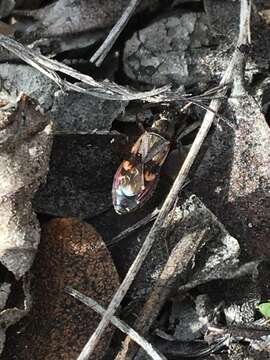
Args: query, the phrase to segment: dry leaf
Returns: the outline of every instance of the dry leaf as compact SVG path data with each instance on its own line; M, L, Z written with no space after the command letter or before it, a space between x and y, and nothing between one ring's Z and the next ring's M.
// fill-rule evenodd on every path
M65 293L64 287L68 285L93 298L103 306L107 306L116 289L119 285L118 275L106 246L101 237L94 228L90 225L71 218L59 218L50 221L43 229L40 247L33 269L35 277L34 304L30 316L29 323L24 333L17 337L15 349L9 345L9 352L6 359L11 359L16 353L16 359L21 360L29 359L42 360L67 360L76 359L87 340L98 324L101 317L84 305L78 302ZM108 347L113 331L112 327L108 327L101 342L96 350L95 355L91 359L96 360L102 358Z
M31 201L33 196L41 182L45 180L48 169L49 158L52 141L52 125L48 118L41 113L36 103L32 102L26 95L22 95L18 100L10 99L2 99L0 111L0 262L10 271L14 274L17 279L21 277L31 267L38 245L40 236L39 225L35 215L32 209Z

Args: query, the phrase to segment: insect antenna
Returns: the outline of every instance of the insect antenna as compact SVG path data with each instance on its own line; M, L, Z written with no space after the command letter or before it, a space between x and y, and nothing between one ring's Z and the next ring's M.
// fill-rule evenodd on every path
M235 127L231 124L230 124L229 120L225 118L216 111L210 108L209 106L202 104L202 101L212 100L215 99L219 99L221 100L226 98L225 92L226 93L229 88L229 84L227 84L223 86L218 86L209 90L208 90L204 93L200 95L188 97L183 96L179 95L179 99L188 103L187 104L179 110L183 112L192 105L195 105L207 111L214 113L216 117L226 123L229 127L233 128ZM206 96L213 93L213 94L218 92L221 91L225 94L220 96L216 97L212 97Z

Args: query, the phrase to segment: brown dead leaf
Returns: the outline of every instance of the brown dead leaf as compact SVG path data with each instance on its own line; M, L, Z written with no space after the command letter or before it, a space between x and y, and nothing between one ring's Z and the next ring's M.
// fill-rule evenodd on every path
M48 165L52 140L52 124L49 119L40 112L37 103L31 100L26 95L22 95L19 99L13 98L9 99L5 98L0 103L3 107L0 108L0 262L10 271L14 274L17 279L23 276L29 269L32 265L39 241L40 235L40 231L38 222L32 208L31 201L35 193L41 182L45 180L48 169Z
M13 36L15 32L15 28L11 25L4 23L6 22L0 21L0 34L11 36Z
M58 218L51 221L44 226L39 251L33 269L35 277L34 302L28 324L21 335L17 336L15 348L9 347L6 359L11 359L16 353L16 359L21 360L27 359L44 360L67 360L76 359L87 340L98 324L101 317L84 305L78 302L65 293L64 287L68 285L73 287L94 299L102 305L106 307L119 284L118 275L106 246L101 237L94 228L90 225L71 218ZM112 327L108 327L92 359L101 359L108 347L113 331Z

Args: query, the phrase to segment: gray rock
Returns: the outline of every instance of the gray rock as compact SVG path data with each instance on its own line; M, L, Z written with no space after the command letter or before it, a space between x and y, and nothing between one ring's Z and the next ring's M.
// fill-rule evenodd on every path
M73 133L80 132L90 132L96 130L102 131L103 130L110 130L112 123L119 115L124 113L127 102L106 100L103 100L93 96L72 91L68 93L64 93L63 91L56 91L54 95L54 103L50 113L56 124L56 132L60 131L61 132Z
M77 217L83 219L97 215L111 208L112 207L111 192L112 182L114 174L121 161L119 157L112 152L111 141L117 136L111 135L96 135L74 136L76 135L64 136L56 136L54 140L50 165L50 169L46 184L40 188L34 200L34 207L37 212L49 214L62 217Z
M7 17L11 12L15 6L15 0L0 0L0 19Z
M19 65L4 63L0 65L0 71L1 85L0 94L6 95L11 93L15 96L21 92L28 94L37 101L47 114L54 122L56 128L56 132L64 132L71 133L110 130L112 123L118 115L124 112L127 102L103 100L93 96L72 91L65 93L58 88L54 82L37 70L27 65Z
M195 85L202 91L209 88L207 83L221 78L230 60L238 35L239 27L239 3L232 0L225 1L217 0L205 0L204 4L206 13L178 13L162 19L135 33L127 43L124 52L124 70L129 78L140 82L158 86L170 83L177 86L188 86ZM257 12L254 16L252 27L252 50L247 56L246 79L250 82L257 73L268 73L269 45L270 38L269 33L269 25L264 22Z
M207 65L204 65L204 58L211 50L209 46L210 42L209 28L205 14L189 13L177 14L160 20L134 34L131 39L127 42L124 52L124 69L127 75L132 79L155 85L162 85L168 83L173 83L176 85L191 85L200 81L205 81L211 79L211 72Z
M39 48L42 52L50 55L60 53L72 49L77 49L89 46L104 36L120 17L129 3L129 0L96 0L92 1L82 0L78 1L70 0L58 0L38 9L32 10L18 10L13 13L21 20L21 26L22 34L21 41L32 44L35 48ZM155 9L158 5L158 0L148 0L143 2L138 8L137 13L146 9ZM26 23L23 19L28 18Z
M26 65L6 63L2 63L0 66L1 94L11 93L14 97L21 92L28 94L32 98L38 101L40 105L45 111L49 110L52 106L54 99L54 92L56 91L57 87L50 79L35 69L30 66Z
M89 2L84 0L80 1L68 0L59 0L39 9L36 10L16 12L17 15L22 15L34 18L36 21L27 30L25 33L36 38L45 37L52 37L68 35L85 32L90 30L95 31L99 29L105 29L111 26L118 19L128 2L127 0L111 1L98 0Z
M189 299L180 302L176 298L173 302L172 309L170 317L170 322L172 325L176 324L174 331L174 337L179 341L191 341L199 338L206 332L208 324L213 317L214 307L211 303L208 296L204 294L205 295L198 295L195 300L195 304Z
M205 203L219 218L233 236L237 237L241 245L242 251L253 258L257 256L270 256L270 246L268 238L270 219L269 215L270 171L270 135L269 128L259 106L251 96L246 95L242 99L230 99L226 116L232 124L234 120L238 127L234 130L221 121L212 138L212 142L191 182L192 190L202 198Z
M230 57L235 43L238 36L239 28L239 24L240 2L232 0L228 0L224 1L220 0L204 0L204 6L209 26L211 31L216 38L219 45L215 52L215 57L210 57L206 60L215 72L217 72L218 68L223 69ZM253 14L251 22L252 40L251 48L247 48L247 52L246 57L247 61L245 75L246 80L250 81L253 75L262 72L268 74L270 51L270 28L260 9L268 9L269 0L256 0L253 5ZM257 84L257 78L252 86Z

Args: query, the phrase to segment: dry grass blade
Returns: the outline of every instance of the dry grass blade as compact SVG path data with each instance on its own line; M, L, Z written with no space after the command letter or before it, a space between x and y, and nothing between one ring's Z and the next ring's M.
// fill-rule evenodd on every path
M118 21L114 26L107 37L103 43L91 58L90 61L94 63L98 66L100 66L109 52L120 34L123 30L125 26L137 7L141 0L131 0L128 6Z
M190 358L201 358L205 359L205 357L215 353L216 352L220 350L229 343L230 335L224 335L222 338L215 343L210 345L205 348L200 349L202 350L193 351L190 353L184 352L180 349L174 348L169 346L165 343L160 346L161 351L168 354L167 355L168 357L177 358L175 359L181 358L185 358L183 359ZM140 360L140 358L137 359Z
M66 65L38 54L8 36L0 35L0 45L16 55L21 59L41 72L55 82L61 88L89 94L105 99L116 100L122 100L126 101L133 100L143 100L156 102L160 99L155 97L169 90L170 86L165 86L150 91L140 92L131 91L124 87L111 82L107 80L106 81L98 82L88 75L83 74ZM70 76L90 86L92 88L84 88L80 86L61 79L56 72L57 71Z
M137 344L141 346L150 357L154 360L166 360L166 357L153 348L153 346L146 340L124 322L117 318L114 315L111 319L111 323L114 325L124 333L131 337ZM101 315L103 315L106 310L94 300L82 294L78 291L70 287L66 287L65 290L67 293L83 303Z
M110 242L106 243L107 246L113 246L125 238L138 229L152 221L156 218L159 212L159 209L156 208L153 212L148 215L141 220L136 223L123 231L112 239Z
M190 102L206 110L212 111L216 116L220 116L210 107L202 104L202 102L208 99L202 96L187 97L176 91L174 92L170 91L170 85L166 85L157 89L153 89L149 91L141 92L136 92L114 83L107 80L98 82L90 76L81 73L73 68L59 62L36 53L32 50L13 39L4 35L0 35L0 46L2 46L30 65L35 68L56 83L62 90L72 90L81 93L89 94L99 98L111 100L120 100L124 101L141 100L151 103L168 102L181 101L186 102ZM61 77L55 72L59 72L68 75L77 80L89 86L84 87L59 78Z
M93 352L100 338L111 319L127 292L134 279L142 265L157 237L169 212L173 206L178 195L183 185L205 139L213 123L215 116L213 112L207 111L199 131L173 185L162 207L160 212L143 245L122 283L115 294L108 308L95 332L92 335L77 360L87 360ZM250 4L248 0L241 0L240 20L240 28L239 32L238 47L242 42L246 42L247 30L245 25L249 23L250 13ZM232 81L234 69L237 66L239 57L239 49L236 48L228 67L224 74L220 83L221 86L226 84ZM221 105L221 100L217 99L211 100L210 108L216 112L218 111Z

